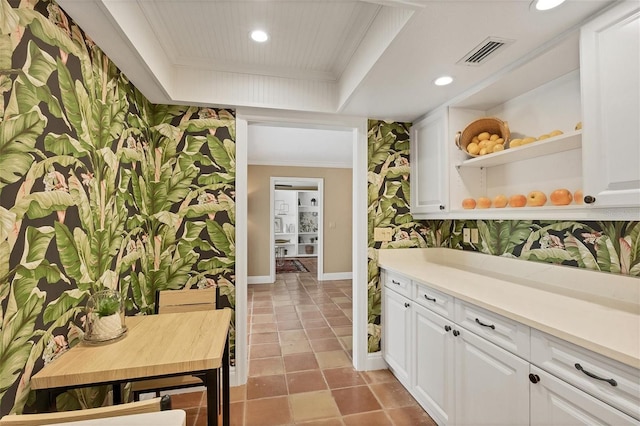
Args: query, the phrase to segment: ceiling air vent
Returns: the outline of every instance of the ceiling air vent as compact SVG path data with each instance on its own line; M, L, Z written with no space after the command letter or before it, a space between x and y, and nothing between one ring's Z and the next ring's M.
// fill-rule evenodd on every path
M507 45L512 43L514 41L508 39L493 37L489 37L473 49L456 63L460 65L473 66L478 66L484 63Z

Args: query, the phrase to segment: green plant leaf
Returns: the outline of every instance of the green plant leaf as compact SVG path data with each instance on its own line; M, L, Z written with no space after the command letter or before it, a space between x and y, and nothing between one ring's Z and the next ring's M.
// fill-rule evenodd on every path
M543 249L535 249L524 252L518 257L523 260L528 260L539 261L557 264L561 264L562 262L567 261L573 260L571 253L566 250L558 248L547 248Z
M507 221L478 221L477 224L482 243L482 247L481 251L494 255L512 254L516 246L526 240L531 233L533 225L531 221L520 221L511 220Z
M77 306L84 301L89 294L90 291L77 289L66 290L56 299L48 304L45 309L43 315L43 320L45 324L55 321L57 319L70 309Z
M11 209L20 220L25 214L31 219L36 219L45 217L56 211L63 211L74 204L74 200L69 193L62 191L52 191L48 192L38 192L29 194L24 197Z
M599 268L602 271L619 274L621 273L621 259L611 239L607 236L603 236L598 240L596 257Z
M16 214L0 206L0 242L6 241L12 231L17 219ZM2 275L0 272L0 278Z
M25 237L25 245L23 255L20 261L20 265L28 269L33 269L44 259L51 240L55 233L54 228L47 226L37 228L30 226L26 228Z
M32 153L35 146L36 138L41 135L47 123L47 119L41 112L36 105L30 111L0 122L0 188L17 181L28 171L34 159Z
M14 9L20 18L20 22L27 25L35 37L50 45L55 46L68 53L78 57L80 52L67 33L53 23L40 13L34 10L26 8Z
M207 118L205 119L193 119L186 122L180 124L180 129L190 132L200 132L206 130L215 129L225 127L230 127L234 125L234 120L224 119L219 119Z
M29 341L34 332L36 319L42 310L46 294L34 286L33 290L24 298L16 299L14 293L10 297L9 305L15 306L11 313L8 309L3 322L0 344L0 364L2 368L0 372L0 401L3 398L8 388L13 385L22 371L28 358L33 343ZM11 288L13 293L15 288Z
M46 52L39 48L33 40L29 40L27 47L27 56L23 70L25 71L24 76L32 84L37 87L46 86L49 79L52 73L56 68L56 63L53 57Z
M73 157L80 158L85 157L89 154L91 147L75 139L68 134L58 135L54 133L50 133L45 136L44 142L46 150L54 153L58 155L72 155Z
M566 250L570 252L573 260L577 261L578 265L583 268L594 270L599 270L598 262L589 249L580 241L572 235L568 235L565 239L564 242Z
M389 132L378 135L375 138L369 137L368 160L369 170L371 171L378 165L382 164L387 160L391 149L396 140L395 135L390 132Z
M229 173L235 172L235 165L232 166L232 158L227 151L225 144L221 140L214 136L208 135L206 139L209 150L213 158L216 165L224 170Z
M76 242L67 226L59 222L55 222L54 227L55 227L56 243L58 250L59 257L66 274L77 282L86 282L91 279L83 274L82 269L83 260L80 255Z
M85 120L85 115L84 111L88 111L89 108L86 97L76 93L76 86L70 72L64 63L58 58L57 63L58 78L61 97L68 121L76 132L79 140L84 144L88 144L93 147Z
M0 34L10 34L14 32L17 28L20 22L19 16L17 15L15 11L7 1L8 0L0 0Z

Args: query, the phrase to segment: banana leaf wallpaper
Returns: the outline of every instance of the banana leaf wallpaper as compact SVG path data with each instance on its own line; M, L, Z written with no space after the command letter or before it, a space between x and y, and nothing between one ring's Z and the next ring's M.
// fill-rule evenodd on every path
M409 135L410 123L402 123L368 120L368 280L368 352L380 351L381 286L377 264L377 249L440 247L476 251L492 255L515 257L525 260L554 263L612 273L640 277L640 222L603 221L595 222L510 220L436 221L414 220L410 214L409 172ZM383 243L373 241L373 231L374 227L391 227L393 231L393 241ZM479 244L473 245L462 242L462 231L463 227L478 228L480 239Z
M152 314L156 290L219 286L227 306L235 307L235 112L227 110L151 104L53 1L0 0L0 240L0 414L24 412L34 402L29 380L34 373L81 340L84 303L92 292L105 288L118 289L124 297L128 314ZM106 394L104 386L71 391L57 398L59 410L102 405Z

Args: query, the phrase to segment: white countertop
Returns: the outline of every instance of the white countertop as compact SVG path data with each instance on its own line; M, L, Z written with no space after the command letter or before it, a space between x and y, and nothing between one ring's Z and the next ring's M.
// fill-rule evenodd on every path
M377 250L379 267L399 273L456 297L633 367L640 368L640 278L598 272L577 268L515 259L453 249L431 248L427 249L395 249Z

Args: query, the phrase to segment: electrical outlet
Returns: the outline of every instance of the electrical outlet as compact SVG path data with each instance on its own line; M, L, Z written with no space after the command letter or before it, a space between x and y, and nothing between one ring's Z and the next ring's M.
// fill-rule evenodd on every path
M476 228L472 228L471 231L471 243L474 244L478 244L479 242L479 230Z
M392 228L374 228L374 241L383 242L387 242L392 240Z
M471 241L471 229L469 228L463 228L463 242L466 243L470 243Z

